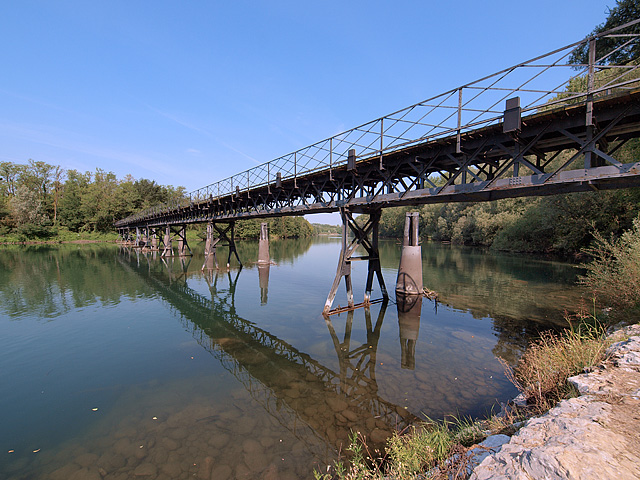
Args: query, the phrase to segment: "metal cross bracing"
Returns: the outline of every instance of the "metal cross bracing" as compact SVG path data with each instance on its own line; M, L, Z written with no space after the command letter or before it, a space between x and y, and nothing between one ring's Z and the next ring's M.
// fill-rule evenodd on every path
M344 207L356 212L372 204L382 207L442 202L479 201L518 196L544 195L593 189L606 189L640 185L640 162L624 162L616 155L625 143L640 136L640 74L638 62L613 63L614 53L637 46L640 38L632 29L640 19L626 25L582 40L459 87L194 191L180 200L151 208L116 222L116 227L232 221L237 219L328 212ZM589 61L584 64L567 63L571 53L583 45L587 46ZM612 39L617 41L609 51L601 53L600 45L609 44Z
M238 315L235 306L235 284L238 280L239 270L233 278L230 271L226 272L228 279L227 289L218 285L219 273L211 270L210 288L212 295L210 300L189 287L186 281L173 281L168 283L157 270L163 263L149 264L149 268L127 263L120 256L119 261L126 269L132 269L152 285L166 302L175 310L201 346L221 360L227 369L240 379L254 398L266 400L261 403L266 410L279 418L284 414L283 405L298 420L314 427L316 422L302 410L287 404L286 398L277 394L282 388L277 379L292 378L311 375L321 388L321 396L345 399L355 411L383 422L390 430L405 428L418 418L405 409L381 398L377 393L375 369L375 351L386 306L382 304L375 328L372 324L369 311L365 311L367 327L367 344L361 348L347 351L346 357L339 356L341 371L337 373L291 345ZM264 359L258 364L242 361L250 357L249 350ZM326 318L327 324L334 343L341 345L330 321ZM281 375L274 375L263 368L267 364L282 371ZM350 325L353 317L352 311L346 325L345 340L348 345ZM236 339L227 346L217 343L217 338Z

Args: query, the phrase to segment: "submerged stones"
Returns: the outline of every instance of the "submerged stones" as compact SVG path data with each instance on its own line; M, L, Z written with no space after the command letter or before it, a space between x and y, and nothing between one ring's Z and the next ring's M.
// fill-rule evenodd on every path
M309 382L303 380L305 372L285 378L270 390L251 392L242 388L220 393L227 399L212 406L209 396L180 394L174 404L159 396L162 386L153 386L130 393L131 398L123 398L120 409L102 410L103 418L91 433L82 439L82 443L69 443L52 452L40 452L26 468L15 468L16 476L7 480L30 478L48 480L103 480L150 479L156 480L185 479L218 480L242 478L293 479L313 477L313 466L330 464L338 451L344 451L351 431L360 431L375 447L381 447L393 431L393 426L372 414L367 402L370 398L365 387L359 390L360 396L349 397L319 381ZM41 475L24 476L26 472L46 472Z

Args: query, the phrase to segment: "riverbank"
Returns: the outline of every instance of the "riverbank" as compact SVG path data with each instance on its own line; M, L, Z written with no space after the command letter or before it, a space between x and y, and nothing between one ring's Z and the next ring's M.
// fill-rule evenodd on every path
M578 390L579 396L561 402L542 416L530 419L517 433L510 438L503 435L494 437L475 451L485 457L473 471L471 480L551 478L566 479L640 478L640 389L640 325L633 325L614 333L612 340L617 341L607 349L605 361L587 372L570 378L569 382Z

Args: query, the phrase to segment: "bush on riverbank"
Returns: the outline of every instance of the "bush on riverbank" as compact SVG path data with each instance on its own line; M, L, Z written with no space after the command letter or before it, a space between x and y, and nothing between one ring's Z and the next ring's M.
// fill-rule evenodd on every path
M640 318L640 214L633 222L633 227L618 238L607 238L603 235L596 232L595 237L596 245L585 251L594 258L590 263L586 264L587 274L581 278L581 283L587 286L597 300L605 305L614 308L614 315Z

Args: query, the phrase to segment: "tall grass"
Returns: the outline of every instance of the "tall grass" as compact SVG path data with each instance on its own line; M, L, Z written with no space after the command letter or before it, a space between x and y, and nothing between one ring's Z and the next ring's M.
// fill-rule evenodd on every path
M505 361L501 360L507 376L524 396L534 412L539 413L547 410L561 399L570 397L576 392L566 379L582 372L604 360L606 350L610 343L606 336L606 329L594 315L579 315L579 322L560 335L546 332L536 341L529 346L515 367L511 368Z

